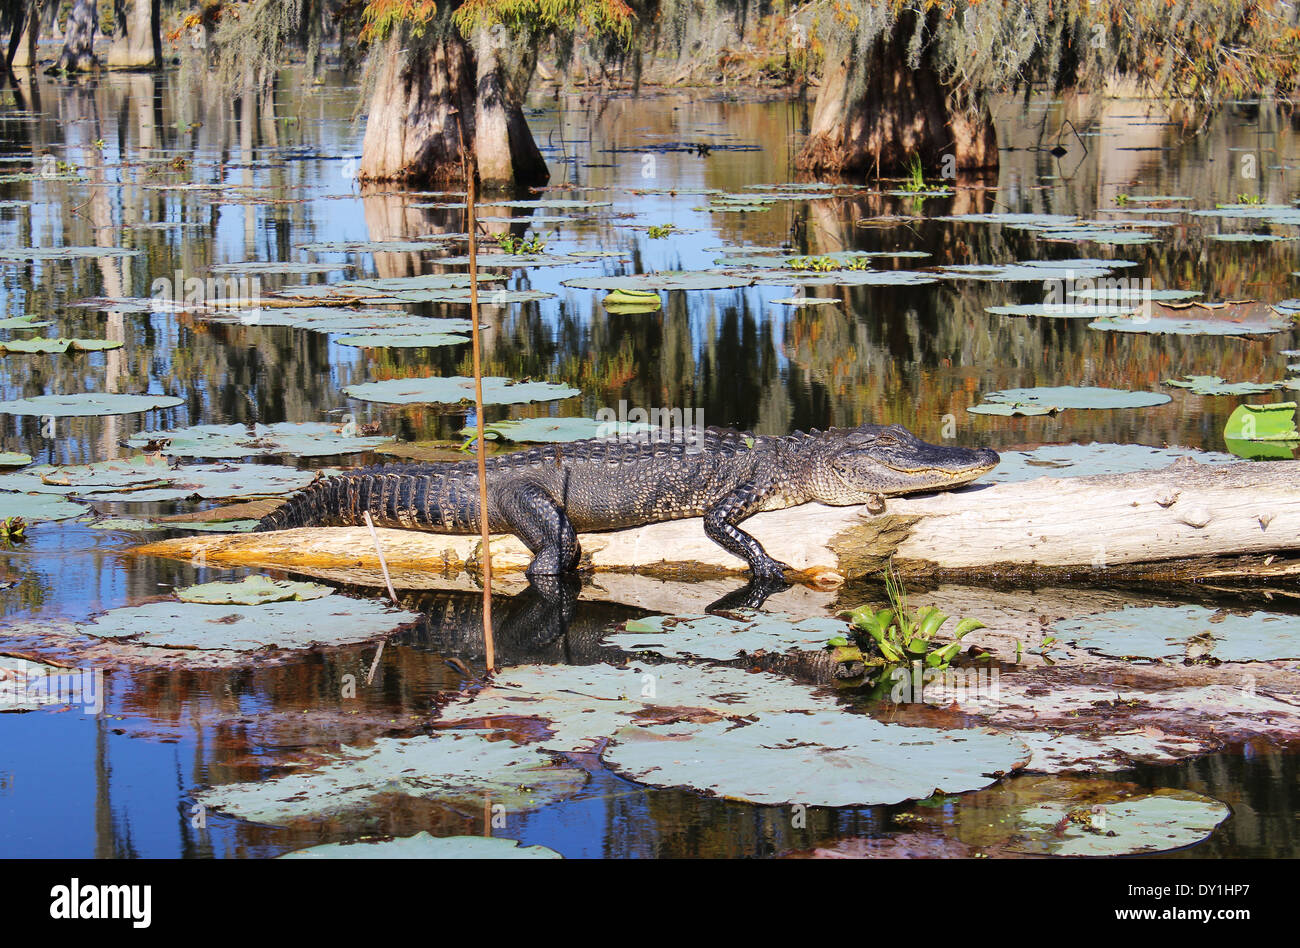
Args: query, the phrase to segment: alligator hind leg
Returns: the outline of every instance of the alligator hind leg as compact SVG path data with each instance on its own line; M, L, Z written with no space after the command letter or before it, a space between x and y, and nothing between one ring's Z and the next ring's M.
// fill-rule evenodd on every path
M497 509L513 531L535 555L526 572L529 577L557 575L576 569L580 559L581 551L576 531L565 512L548 492L537 484L524 484L505 489L497 497Z
M756 539L739 528L737 524L758 511L763 503L756 485L748 483L737 488L707 511L704 516L704 527L707 535L725 549L745 559L749 565L754 580L768 587L785 588L784 564L770 557Z

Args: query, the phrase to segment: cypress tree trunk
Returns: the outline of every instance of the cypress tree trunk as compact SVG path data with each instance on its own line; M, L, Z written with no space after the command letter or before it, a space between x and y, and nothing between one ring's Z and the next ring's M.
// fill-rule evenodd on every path
M549 174L522 113L519 72L531 72L535 54L524 57L525 61L507 69L501 45L492 37L480 35L481 54L476 57L474 48L453 30L437 38L411 45L406 51L395 33L381 50L376 86L370 104L359 175L362 181L399 180L418 185L462 183L461 142L475 150L484 187L502 187L545 182Z
M95 0L76 0L68 16L63 50L52 71L73 72L87 71L99 66L93 50L94 37L98 29L98 12Z
M891 30L877 37L861 63L849 53L827 70L815 107L809 136L795 163L799 170L814 173L894 173L905 171L916 156L926 171L996 168L998 163L997 138L987 105L980 99L965 105L963 92L945 86L924 49L916 69L908 64L908 44L915 28L915 15L903 15ZM857 69L867 69L867 81L858 93L853 91L853 77Z
M160 14L161 0L122 0L125 10L107 55L106 63L109 68L130 69L160 69L162 62L162 48L160 30Z

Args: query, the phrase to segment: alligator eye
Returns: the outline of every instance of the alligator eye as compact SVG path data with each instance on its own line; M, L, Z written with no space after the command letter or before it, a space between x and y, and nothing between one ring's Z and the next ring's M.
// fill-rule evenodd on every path
M892 436L886 435L881 435L876 439L875 444L877 445L890 446L895 445L898 443L897 439Z

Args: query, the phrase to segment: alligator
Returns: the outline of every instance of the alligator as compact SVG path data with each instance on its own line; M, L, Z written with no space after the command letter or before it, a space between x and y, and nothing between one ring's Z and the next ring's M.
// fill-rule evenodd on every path
M581 557L578 533L618 529L699 516L710 539L747 562L754 582L783 587L785 567L738 525L754 513L788 508L811 502L837 506L865 504L874 512L883 511L886 496L950 489L970 482L995 467L1000 457L992 450L930 445L899 425L860 427L761 437L724 428L687 432L667 428L643 437L596 439L538 447L487 459L488 523L493 532L515 534L534 554L526 573L531 578L557 576L577 569ZM364 525L367 511L375 525L456 534L480 532L476 461L447 464L399 463L354 470L315 482L259 522L257 531L313 526Z

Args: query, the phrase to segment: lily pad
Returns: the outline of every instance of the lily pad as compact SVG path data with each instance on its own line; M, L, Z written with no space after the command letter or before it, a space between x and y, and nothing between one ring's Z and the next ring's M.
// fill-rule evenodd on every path
M0 452L0 467L20 467L31 463L33 459L30 455L13 452Z
M1165 394L1141 391L1131 391L1098 387L1058 386L1015 389L989 393L983 397L987 403L1004 405L1050 407L1058 409L1119 409L1157 406L1171 401L1171 397Z
M1186 448L1159 448L1134 444L1092 444L1049 445L1027 451L1005 451L1000 453L1001 460L997 469L981 478L987 483L1003 483L1024 481L1043 476L1068 477L1101 475L1160 469L1182 458L1191 458L1200 463L1229 463L1238 460L1233 455Z
M412 836L385 840L357 840L340 843L318 845L286 853L277 858L284 859L558 859L563 857L557 852L541 845L521 846L517 840L496 837L470 836L435 837L425 831Z
M1260 394L1276 390L1279 383L1229 382L1218 376L1186 376L1182 379L1167 379L1161 384L1190 390L1193 394L1205 396L1240 395Z
M936 792L957 793L986 787L1025 763L1030 750L1016 739L976 730L941 730L884 723L862 715L837 711L806 714L785 713L761 714L751 723L730 721L682 722L621 729L601 756L603 761L626 778L658 787L688 787L726 798L770 805L799 803L814 806L870 806L927 798Z
M763 653L782 653L794 650L818 651L833 636L846 634L848 626L843 620L830 617L800 619L778 614L755 612L744 618L732 618L716 615L659 616L633 620L626 623L624 632L609 634L602 639L602 644L630 652L646 651L669 658L699 658L725 661Z
M1155 659L1212 658L1227 662L1269 661L1300 658L1300 617L1264 612L1253 612L1247 615L1227 614L1201 606L1129 607L1057 623L1053 629L1059 637L1092 651L1116 657L1137 657Z
M343 336L337 339L338 344L361 348L430 348L463 344L471 342L471 337L454 334L430 333L401 334L385 333L374 333L372 334Z
M435 376L387 380L348 386L343 389L344 394L356 399L391 404L433 403L454 404L474 400L474 380L466 376L439 377ZM514 404L559 400L581 395L580 390L554 383L540 382L517 382L501 377L486 377L482 379L484 404Z
M753 277L709 271L666 271L666 272L620 276L576 278L563 281L562 285L576 289L652 291L667 290L716 290L737 288L752 285L754 281Z
M20 517L29 522L66 520L87 513L89 508L52 495L1 492L0 497L0 519L12 517Z
M553 734L535 745L542 749L565 752L590 751L620 728L642 719L654 721L659 714L736 718L766 711L794 712L835 711L835 700L781 676L726 667L661 664L618 668L607 665L569 666L524 666L501 670L491 684L470 698L448 706L443 715L449 720L470 720L506 716L533 718L542 721Z
M375 807L395 795L427 799L479 813L486 798L516 814L570 797L584 786L588 777L580 768L555 765L532 747L518 744L491 730L441 731L408 739L379 738L369 748L343 747L338 755L320 766L269 779L218 786L193 794L200 804L252 822L277 825L344 814Z
M164 601L114 609L79 627L83 633L101 638L128 639L134 644L183 649L256 651L268 648L288 649L344 645L368 641L420 620L421 614L392 609L380 602L333 595L312 600L276 602L253 606Z
M1242 321L1205 319L1184 319L1170 316L1137 314L1133 316L1105 317L1089 324L1089 329L1135 333L1226 336L1274 334L1292 328L1291 321L1263 320L1259 319Z
M316 457L357 453L373 449L395 440L388 436L363 437L343 433L346 426L324 422L291 423L283 422L269 425L202 425L169 431L148 431L137 434L126 442L133 447L142 447L151 442L166 441L162 452L173 457L235 458L289 454L299 457Z
M985 850L985 855L1021 854L1071 857L1136 855L1182 848L1203 841L1231 812L1223 803L1187 790L1162 788L1151 791L1138 785L1097 778L1019 776L998 786L957 797L941 797L914 805L907 822L914 832L936 831L943 837Z
M93 495L94 500L104 502L153 502L184 499L188 497L219 498L285 493L306 487L316 479L316 472L278 465L236 464L223 463L175 467L162 456L141 456L69 466L40 465L15 473L0 475L0 490L80 496Z
M485 426L484 433L487 438L522 443L553 443L570 442L600 437L624 437L632 434L653 432L659 430L656 426L645 423L603 422L588 418L525 418L499 421ZM461 430L460 435L473 438L477 435L477 428L472 426Z
M1095 319L1119 315L1131 311L1111 305L1093 305L1078 303L1041 303L994 306L986 307L984 311L996 315L1019 316L1032 316L1048 318L1080 318Z
M215 582L177 589L175 595L184 602L223 604L260 605L264 603L288 601L302 601L322 598L333 594L333 588L317 583L273 580L266 576L254 575L246 577L241 582Z
M1258 405L1252 404L1240 405L1233 411L1225 425L1224 435L1226 441L1267 442L1300 441L1296 426L1296 403L1292 401Z
M130 414L175 407L183 403L183 399L175 396L101 393L74 393L63 395L42 395L24 399L0 402L0 414L66 417L74 417Z
M55 339L39 338L0 341L0 352L19 353L65 353L70 349L74 351L100 351L121 348L124 343L111 340L59 338Z
M142 251L124 248L85 246L65 247L10 247L0 248L0 260L66 260L109 257L127 257L139 255Z

